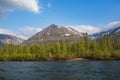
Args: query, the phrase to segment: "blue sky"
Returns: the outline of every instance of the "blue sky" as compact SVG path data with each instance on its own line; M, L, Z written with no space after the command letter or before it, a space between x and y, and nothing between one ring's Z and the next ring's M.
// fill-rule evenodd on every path
M14 11L7 11L3 14L2 12L0 15L2 15L2 17L0 17L0 28L8 29L9 30L13 31L13 32L18 30L19 29L26 27L43 28L51 24L55 24L59 25L70 26L85 25L94 26L97 28L102 28L108 24L109 23L115 21L119 21L120 19L120 0L39 0L37 6L41 7L40 8L38 12L32 11L25 9L21 8L15 8L11 7L10 9ZM35 0L28 0L31 1L37 1ZM2 9L0 9L0 10L4 10ZM13 6L16 7L18 6ZM14 5L13 3L12 5ZM2 8L4 8L3 6ZM32 7L31 8L32 10Z

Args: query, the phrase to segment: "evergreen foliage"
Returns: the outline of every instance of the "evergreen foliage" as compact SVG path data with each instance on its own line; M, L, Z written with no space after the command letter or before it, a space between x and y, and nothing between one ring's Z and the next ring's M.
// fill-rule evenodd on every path
M86 35L82 41L74 43L69 44L64 42L65 41L55 43L38 45L34 45L30 46L30 45L25 46L11 45L7 45L0 47L0 60L3 61L28 61L33 60L31 61L42 60L64 60L76 58L93 59L111 59L120 59L120 40L116 38L112 39L111 37L107 36L105 36L96 41L89 39L86 32Z

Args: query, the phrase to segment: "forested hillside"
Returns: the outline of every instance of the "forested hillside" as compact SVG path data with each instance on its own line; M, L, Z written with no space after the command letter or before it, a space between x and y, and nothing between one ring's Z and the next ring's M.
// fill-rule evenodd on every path
M24 46L16 45L8 45L1 47L0 48L0 60L3 61L19 60L23 61L36 60L65 60L77 58L89 59L93 60L93 59L97 60L96 59L104 60L102 59L120 59L120 40L117 38L112 39L111 37L107 36L105 36L96 41L89 39L89 37L85 35L84 40L77 42L69 44L64 42L65 41L55 43L38 45L28 45Z

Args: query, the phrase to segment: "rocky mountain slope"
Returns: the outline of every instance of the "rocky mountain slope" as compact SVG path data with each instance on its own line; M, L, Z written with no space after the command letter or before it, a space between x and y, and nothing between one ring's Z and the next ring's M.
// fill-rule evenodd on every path
M53 24L49 26L41 31L30 38L22 43L23 45L30 44L30 45L35 44L39 44L46 43L57 42L55 41L59 42L63 40L67 42L72 42L81 40L84 34L77 31L72 28L68 27L60 26Z
M19 38L15 36L4 34L0 34L0 46L3 45L8 44L12 44L17 45L23 42L23 39Z

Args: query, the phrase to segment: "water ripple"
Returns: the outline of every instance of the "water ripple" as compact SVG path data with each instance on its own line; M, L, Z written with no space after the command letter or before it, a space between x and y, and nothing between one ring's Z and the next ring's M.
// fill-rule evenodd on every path
M120 80L120 61L57 61L59 62L55 61L51 62L47 61L49 62L0 62L0 80L97 80Z

